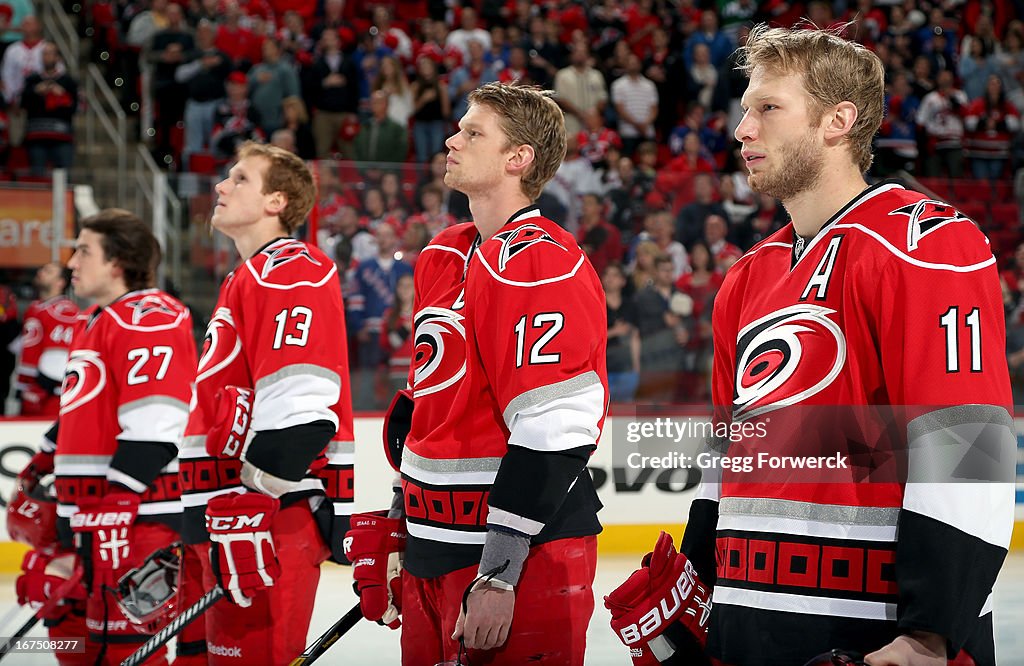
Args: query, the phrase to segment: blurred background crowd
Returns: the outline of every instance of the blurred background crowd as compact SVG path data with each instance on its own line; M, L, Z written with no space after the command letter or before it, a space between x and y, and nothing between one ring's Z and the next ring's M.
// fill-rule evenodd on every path
M412 271L419 252L439 230L470 218L466 198L444 186L445 141L466 109L467 92L488 81L517 81L551 89L566 115L569 143L565 161L539 201L542 212L574 233L603 281L608 303L609 371L613 401L708 403L712 304L726 272L743 252L788 222L780 203L750 191L734 137L746 80L736 69L734 51L757 21L791 26L803 20L838 31L876 52L885 65L887 111L869 178L896 178L930 195L953 203L987 232L1001 269L1008 325L1008 359L1019 391L1024 394L1024 252L1020 226L1024 149L1019 109L1024 109L1024 5L1023 0L767 0L363 0L87 0L72 7L91 40L92 57L117 82L125 110L138 113L142 99L152 103L151 147L159 163L177 176L221 174L238 142L251 139L273 142L313 162L320 195L309 234L342 268L357 409L381 408L406 377L415 348L410 335L413 297ZM44 40L27 0L0 0L3 96L7 111L0 129L5 171L28 167L29 178L73 161L71 117L81 100L54 47ZM7 126L25 125L18 140L7 137Z

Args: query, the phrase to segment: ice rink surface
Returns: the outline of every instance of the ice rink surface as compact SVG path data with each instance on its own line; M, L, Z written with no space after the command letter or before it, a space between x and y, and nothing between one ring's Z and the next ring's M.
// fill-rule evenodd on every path
M1024 666L1024 553L1017 552L1010 555L997 582L994 597L998 666ZM612 633L608 624L609 616L603 605L603 597L623 581L636 566L639 557L602 557L599 562L595 586L596 609L588 633L587 666L630 666L631 662L625 649ZM375 666L396 665L400 664L399 633L365 621L359 623L319 660L318 664L341 666ZM328 628L357 601L352 591L350 570L346 567L324 565L310 633L311 641ZM57 664L51 655L12 654L2 661L6 665L40 666ZM14 575L1 575L0 580L0 617L14 605ZM28 618L27 610L17 615L8 627L0 628L6 634L10 634ZM28 636L45 636L41 625ZM245 666L261 666L252 662Z

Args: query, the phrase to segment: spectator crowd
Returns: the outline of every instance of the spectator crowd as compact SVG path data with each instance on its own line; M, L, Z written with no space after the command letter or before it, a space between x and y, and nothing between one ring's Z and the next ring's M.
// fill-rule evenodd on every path
M181 171L216 173L243 140L273 141L318 164L317 240L343 268L353 366L362 372L356 407L380 406L389 383L401 383L415 349L410 334L412 266L423 247L444 227L470 218L466 198L444 185L446 138L454 131L471 89L490 81L516 81L551 89L565 114L569 137L567 157L539 202L542 212L574 233L603 281L608 299L609 369L614 400L706 402L711 352L710 317L715 294L729 268L746 250L787 223L786 211L775 201L751 191L732 133L743 114L739 101L747 83L733 55L755 22L825 25L877 52L886 67L886 117L878 137L871 177L914 176L912 185L956 204L988 233L1005 273L1009 324L1023 322L1016 265L1024 265L1012 177L1024 163L1019 109L1024 108L1024 7L1022 0L852 0L793 2L738 0L396 0L373 2L324 0L91 0L84 10L96 50L129 79L126 95L136 90L130 78L146 71L155 108L155 149ZM40 66L42 81L74 96L74 88ZM4 55L4 96L11 105L7 59ZM22 108L32 109L31 94L20 93Z

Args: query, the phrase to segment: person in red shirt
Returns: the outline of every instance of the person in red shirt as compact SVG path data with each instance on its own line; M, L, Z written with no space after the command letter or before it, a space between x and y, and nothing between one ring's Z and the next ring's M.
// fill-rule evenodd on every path
M593 193L586 193L581 196L581 216L579 221L580 225L577 234L577 239L597 273L602 274L609 263L622 261L624 250L620 231L606 220L604 213L604 205L600 196Z
M717 170L713 160L701 143L699 135L695 132L688 132L683 141L683 152L666 164L665 170L683 173L713 173Z
M1002 81L998 75L992 74L988 77L984 94L970 102L964 112L964 123L966 134L964 143L965 154L971 161L972 172L975 178L994 180L1002 177L1010 152L1012 138L1021 128L1020 114L1017 108L1007 100Z
M254 33L241 25L240 21L243 15L242 11L235 2L229 2L225 10L225 21L218 29L214 44L231 58L235 66L250 65L258 63L262 60L262 47L263 37Z
M622 140L618 133L613 129L605 126L601 113L597 110L592 110L584 114L584 127L576 136L580 154L588 159L595 168L607 166L607 153L611 148L622 149Z

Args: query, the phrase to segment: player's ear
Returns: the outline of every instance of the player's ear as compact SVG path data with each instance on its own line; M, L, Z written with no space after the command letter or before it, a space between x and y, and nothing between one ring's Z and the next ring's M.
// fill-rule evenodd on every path
M849 134L858 117L858 111L856 105L849 101L843 101L830 110L826 111L824 119L825 123L824 129L826 141L840 139Z
M516 175L524 175L526 170L536 159L536 155L533 147L527 144L523 144L514 149L507 163L507 169L512 173Z
M288 201L287 195L280 191L276 191L270 194L266 206L267 213L272 216L279 216L283 211L287 205Z

